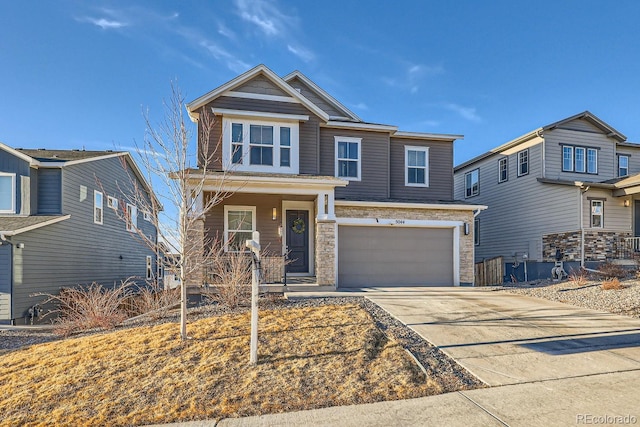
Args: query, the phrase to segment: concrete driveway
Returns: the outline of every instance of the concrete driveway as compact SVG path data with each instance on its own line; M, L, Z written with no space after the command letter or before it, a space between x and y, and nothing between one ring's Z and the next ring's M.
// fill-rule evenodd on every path
M491 387L416 399L339 407L247 418L221 420L219 426L314 425L353 426L420 426L425 425L448 426L544 426L640 424L640 320L575 307L520 295L469 288L375 288L360 290L363 294L448 354Z

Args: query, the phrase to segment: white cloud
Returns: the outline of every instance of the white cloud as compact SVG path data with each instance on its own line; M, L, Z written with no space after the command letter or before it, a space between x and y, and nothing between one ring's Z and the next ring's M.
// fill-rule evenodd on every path
M368 105L363 102L360 102L360 103L353 105L353 108L361 110L367 110L369 109Z
M420 122L420 125L425 126L432 127L436 127L440 125L440 122L435 120L431 120L430 119Z
M432 76L445 73L444 68L440 65L430 66L432 65L416 64L412 63L408 65L400 72L398 77L386 77L382 78L382 81L389 86L405 90L412 94L416 94L420 90L421 84L426 79Z
M285 15L278 10L275 5L264 0L236 0L235 2L239 15L243 20L256 25L258 29L268 36L275 36L280 35L282 31Z
M237 73L241 73L249 69L250 65L231 54L223 48L217 45L211 41L203 38L200 42L200 46L206 49L215 59L224 61L229 69Z
M222 23L218 23L218 33L223 36L229 39L234 40L236 39L236 34Z
M111 29L116 29L124 27L130 25L125 22L103 18L84 17L83 18L76 19L81 22L87 22L99 27L104 30Z
M475 107L468 107L462 106L458 104L453 103L449 103L444 105L445 108L456 113L466 120L478 123L482 121L481 117L479 116Z
M288 51L292 53L297 56L305 62L309 62L313 60L316 56L311 51L305 48L299 46L295 47L289 44L287 46Z

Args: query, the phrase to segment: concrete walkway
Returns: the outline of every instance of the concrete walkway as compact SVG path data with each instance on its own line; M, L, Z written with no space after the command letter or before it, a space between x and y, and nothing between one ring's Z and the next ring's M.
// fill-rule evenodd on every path
M219 426L297 426L302 425L367 426L488 426L492 425L527 426L640 424L640 320L593 311L519 295L468 288L380 288L363 291L366 296L448 354L492 388L488 388L409 400L340 407L219 421ZM193 426L212 425L205 422L183 424Z

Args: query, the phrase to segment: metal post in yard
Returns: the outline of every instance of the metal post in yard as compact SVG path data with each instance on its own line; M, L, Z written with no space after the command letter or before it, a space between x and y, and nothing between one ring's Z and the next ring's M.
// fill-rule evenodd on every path
M254 366L257 365L258 355L258 307L259 285L259 274L260 253L259 232L253 232L252 240L246 240L246 246L251 250L252 256L252 287L251 310L251 323L250 346L250 365Z

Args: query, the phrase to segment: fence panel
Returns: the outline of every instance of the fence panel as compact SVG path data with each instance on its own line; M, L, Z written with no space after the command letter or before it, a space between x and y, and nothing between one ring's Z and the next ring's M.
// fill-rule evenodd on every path
M504 267L503 257L497 257L495 258L487 259L479 263L475 263L475 286L483 286L498 285L503 283Z

